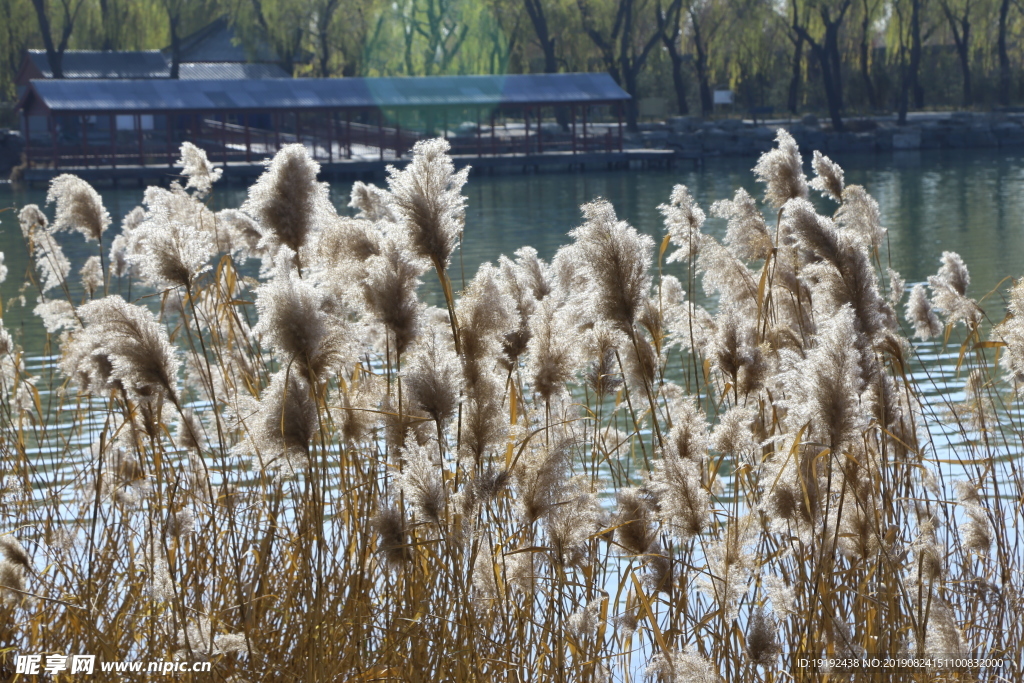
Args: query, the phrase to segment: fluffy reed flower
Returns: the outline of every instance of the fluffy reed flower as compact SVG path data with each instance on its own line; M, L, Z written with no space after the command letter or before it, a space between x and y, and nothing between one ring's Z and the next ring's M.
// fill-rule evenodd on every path
M567 621L567 628L570 634L578 643L585 638L593 637L597 632L601 622L602 603L609 598L606 594L602 594L589 602L581 609L570 615Z
M32 564L28 554L20 542L13 536L8 533L0 537L0 554L2 554L4 561L19 567L24 571L31 571Z
M887 232L881 223L881 213L878 205L874 198L861 185L849 185L842 192L842 204L836 213L836 223L843 228L852 232L862 239L876 252L881 248Z
M31 237L34 233L40 230L47 230L49 223L44 213L34 204L28 204L21 209L19 213L19 223L23 236L27 239Z
M722 683L723 679L717 674L711 661L694 652L685 650L655 654L645 670L645 675L649 678L655 678L666 683Z
M268 252L275 252L278 245L284 245L299 255L311 232L325 221L337 215L329 200L327 184L315 181L321 167L310 156L305 146L301 144L284 145L267 165L267 169L250 188L248 198L240 209L252 217L260 224Z
M687 262L697 253L700 242L700 232L705 220L705 213L698 207L687 189L684 185L675 185L670 196L670 200L668 204L659 205L658 209L663 214L665 227L671 243L678 248L668 256L667 263L678 261Z
M694 400L687 398L671 401L670 409L673 425L665 442L666 452L666 458L673 458L700 463L707 457L707 452L710 445L710 438L706 418Z
M785 373L785 382L789 392L788 405L792 422L797 427L810 422L813 439L839 454L854 442L865 419L859 400L862 387L859 364L860 352L849 342L855 335L853 310L845 305L832 317L821 324L812 349Z
M112 239L109 250L110 270L111 275L122 277L128 273L130 263L129 256L140 254L138 243L134 236L134 231L145 219L145 209L138 205L122 218L122 230Z
M59 286L65 281L70 270L70 263L48 229L48 221L37 205L28 204L19 213L19 222L23 235L28 240L41 277L40 290L44 293L55 287Z
M620 489L617 495L617 511L612 523L615 528L615 537L618 544L634 555L645 555L657 544L657 531L654 525L655 512L655 504L647 492L635 487Z
M377 376L364 372L360 372L351 381L342 385L342 405L335 413L334 420L344 440L349 443L357 443L369 437L378 424L378 416L375 411L384 395L383 381Z
M389 565L393 568L399 568L411 559L412 555L407 531L405 519L397 507L389 507L380 511L374 521L374 526L379 536L379 550L385 557Z
M810 183L810 188L817 190L824 196L832 199L838 203L842 203L844 199L843 195L844 187L844 173L841 167L819 151L815 150L813 154L812 163L816 176Z
M736 191L732 200L719 200L713 204L710 211L713 216L727 220L727 233L724 241L737 257L746 261L767 259L773 247L773 241L764 217L753 198L741 187Z
M987 555L991 547L993 536L991 524L982 503L979 493L979 487L969 482L959 481L956 485L958 503L967 511L968 521L958 528L963 546L967 549L983 555Z
M651 477L650 488L658 500L662 521L670 532L680 540L685 541L703 531L709 522L710 512L710 497L707 490L701 484L699 463L692 460L682 458L676 453L667 450L656 464Z
M169 342L166 328L145 308L127 303L119 296L113 295L82 305L78 310L78 315L85 325L85 330L73 338L71 346L88 349L87 355L73 351L69 356L81 362L86 357L104 356L109 364L109 376L119 382L139 398L146 399L162 394L177 404L177 376L179 363L176 352ZM79 372L82 368L65 366L65 371Z
M958 253L946 251L942 255L941 260L942 264L936 275L928 277L928 284L932 291L931 304L944 314L949 325L962 321L975 326L980 322L981 314L976 302L965 295L970 282L970 276L967 268Z
M595 393L598 398L603 397L617 390L622 384L622 373L618 365L616 351L628 344L624 334L607 321L598 321L586 334L586 356L592 359L584 374L584 381Z
M424 271L421 260L413 258L400 244L390 238L381 242L380 253L369 257L365 263L366 274L361 285L365 310L384 325L392 335L396 354L401 355L418 336L423 306L418 299L416 291L421 282L419 278Z
M516 303L502 285L499 270L488 263L484 263L464 291L456 306L466 391L468 395L475 397L477 386L483 382L483 377L497 362L503 350L502 343L508 333L516 327L518 320Z
M391 223L396 223L397 219L391 207L391 195L386 191L374 185L364 183L356 180L351 189L349 207L358 210L356 218L371 221L385 221Z
M177 425L176 434L176 443L179 448L198 451L202 449L204 441L204 430L201 422L193 410L186 409L181 412Z
M500 378L495 377L494 373L488 373L478 380L475 392L466 399L462 416L461 439L461 454L470 457L474 463L482 463L484 454L487 450L500 444L506 439L509 429L507 410L503 404L504 388Z
M777 132L776 140L779 146L761 156L753 170L758 182L766 183L765 200L776 209L780 209L790 200L796 198L806 198L808 193L807 182L802 169L802 159L796 141L786 130L780 128Z
M4 256L3 252L0 252L0 284L6 280L8 274L8 270L4 262Z
M564 491L565 496L545 517L545 522L551 559L553 563L561 567L578 566L584 561L588 553L588 542L598 529L599 508L595 496L589 492L571 484Z
M426 413L439 425L448 421L456 412L463 383L461 364L451 345L451 339L442 328L431 326L411 352L404 374L403 382L411 406Z
M939 337L942 333L943 327L932 307L923 284L917 284L912 288L910 296L905 306L905 315L907 322L913 325L916 338L925 341L933 337Z
M283 364L292 364L311 382L326 378L334 374L347 356L348 337L336 319L324 313L324 302L321 293L310 284L293 276L289 269L284 269L275 279L260 286L257 292L256 307L260 316L259 323L252 329L253 334L261 338L274 349Z
M894 313L879 292L877 279L865 243L838 229L831 220L817 214L810 202L799 198L787 205L787 223L800 244L830 266L804 269L819 275L818 300L831 298L835 305L850 304L856 315L857 324L869 341L885 331L893 329L896 321Z
M530 320L530 340L527 346L528 356L526 371L531 380L531 385L544 401L550 401L553 396L564 389L565 384L574 377L579 361L579 350L575 334L575 312L568 306L558 307L554 299L546 298L538 304Z
M549 445L530 445L516 463L513 472L516 494L516 504L526 522L533 522L547 514L562 499L561 495L567 484L571 441L563 435L558 434Z
M759 606L750 614L745 641L747 653L753 663L768 668L774 667L782 648L778 638L778 629L774 618L766 612L763 606Z
M75 310L71 303L65 299L52 299L44 302L40 296L40 302L33 310L34 315L40 318L47 332L53 334L63 329L71 330L80 329L81 325L75 314Z
M248 215L238 209L225 209L216 213L215 226L217 250L222 253L231 253L239 263L243 263L251 256L259 256L263 253L260 247L263 236L257 223Z
M593 304L597 314L619 325L626 330L631 329L646 302L650 289L650 272L654 243L650 237L639 233L626 222L618 220L611 202L600 200L581 207L585 220L584 224L569 233L575 240L581 267L593 284Z
M409 441L401 453L404 463L402 471L396 480L396 484L404 496L407 504L413 508L423 520L440 524L446 516L447 490L444 483L442 462L433 460L437 453L436 447L420 446L413 441Z
M103 273L99 256L93 255L87 259L85 263L79 271L83 288L91 299L93 294L103 287Z
M190 508L182 508L184 509L170 515L167 520L166 526L166 530L169 535L180 538L187 536L195 530L195 516L193 512Z
M88 240L99 241L112 220L103 205L101 197L89 183L71 174L64 174L52 179L47 196L47 204L56 202L56 209L54 221L50 228L52 232L77 230Z
M144 203L147 207L145 220L133 231L132 240L137 247L127 256L145 283L160 289L179 286L190 288L198 276L208 269L214 246L211 233L214 219L207 209L176 185L170 191L152 187L146 192Z
M308 461L311 442L318 428L317 406L310 394L310 387L300 374L283 369L273 375L269 385L263 390L258 405L249 407L240 416L247 437L235 449L241 455L252 455L254 464L261 470L276 470L288 475Z
M737 405L730 408L722 415L711 436L713 447L719 452L737 457L746 456L752 453L758 447L752 430L756 417L756 412L751 406Z
M388 183L392 198L391 210L407 233L411 247L417 255L431 262L440 270L447 269L452 254L461 236L465 218L465 198L460 192L468 177L469 166L457 172L448 153L450 146L445 139L420 140L413 146L413 161L403 170L388 166Z
M223 170L214 166L208 159L206 152L188 141L182 143L180 150L181 158L175 162L176 166L182 167L182 174L188 178L186 189L195 188L197 197L202 197L209 193L213 184L222 177Z
M229 634L217 633L208 617L202 616L195 620L188 620L185 629L178 629L176 636L176 641L180 649L174 653L174 659L180 661L192 660L203 661L212 657L237 652L244 652L248 649L246 644L245 637L241 634Z
M536 303L551 294L550 267L538 258L536 250L531 247L523 247L515 252L516 259L513 261L503 255L499 259L499 268L505 291L514 302L518 316L518 325L506 334L502 344L506 357L501 363L507 368L513 367L526 350L531 334L528 322L536 307Z
M1008 313L1010 313L1005 321L995 328L995 332L1006 344L1001 362L1016 385L1018 393L1024 394L1024 279L1019 279L1009 293Z

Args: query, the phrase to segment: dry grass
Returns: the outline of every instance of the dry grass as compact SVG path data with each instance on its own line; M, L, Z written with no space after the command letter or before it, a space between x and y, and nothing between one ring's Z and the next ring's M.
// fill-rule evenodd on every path
M102 283L91 265L88 303L37 209L23 211L23 229L38 266L31 279L62 364L31 377L8 333L0 337L3 459L0 644L5 677L19 654L96 654L99 660L212 660L214 681L584 681L652 679L668 681L817 681L822 672L799 661L827 657L970 656L1005 660L1004 681L1022 667L1020 406L1024 330L1013 316L995 328L985 315L1001 306L969 299L967 269L951 254L899 323L903 282L880 274L885 242L873 201L825 158L814 159L820 178L808 184L795 145L782 138L757 166L776 220L765 221L746 192L711 209L731 221L724 245L701 231L705 215L679 187L664 208L667 232L659 249L600 202L584 207L584 224L549 264L527 249L482 270L459 295L445 270L463 229L462 183L439 140L417 146L417 163L392 175L390 192L356 184L357 218L340 218L325 204L313 163L291 148L253 189L243 211L212 212L202 201L217 175L194 147L183 150L190 189L148 190L144 212L130 215L119 238L104 241L107 214L85 183L63 180L52 194L62 226L96 240ZM965 387L961 400L921 397L936 389L905 330L940 334ZM854 680L997 680L998 671L873 668ZM104 292L131 279L156 287L156 295L129 304ZM423 305L416 292L430 269L447 299L444 309ZM821 216L805 198L810 186L841 202L835 216ZM932 442L943 419L959 430L952 447ZM711 312L692 303L700 282L718 303ZM259 281L238 272L245 258L262 260ZM1024 288L1017 285L1009 307L1024 314Z

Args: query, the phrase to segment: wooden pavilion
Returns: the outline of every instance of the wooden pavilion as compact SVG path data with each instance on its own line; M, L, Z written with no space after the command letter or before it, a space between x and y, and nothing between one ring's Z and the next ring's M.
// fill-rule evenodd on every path
M443 135L453 146L453 154L479 156L569 153L622 152L623 105L630 97L606 73L489 76L450 76L405 78L141 80L32 80L19 102L29 168L61 169L172 166L178 158L180 143L190 141L204 149L212 161L225 166L258 164L286 144L303 143L316 160L333 164L344 161L401 159L418 139Z

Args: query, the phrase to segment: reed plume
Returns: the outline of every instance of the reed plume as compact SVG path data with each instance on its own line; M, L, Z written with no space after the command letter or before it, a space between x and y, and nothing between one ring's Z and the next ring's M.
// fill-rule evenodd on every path
M47 204L56 203L55 219L49 230L54 232L75 230L82 234L86 239L99 242L111 221L109 214L103 205L101 197L92 186L82 179L70 174L64 174L52 179L47 196Z

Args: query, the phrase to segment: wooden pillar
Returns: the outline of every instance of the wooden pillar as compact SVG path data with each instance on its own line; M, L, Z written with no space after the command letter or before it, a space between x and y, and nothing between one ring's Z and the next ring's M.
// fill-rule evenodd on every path
M227 113L222 111L221 116L221 136L220 134L222 150L222 166L226 169L228 160L227 127Z
M273 115L274 130L275 138L275 153L280 150L281 146L280 139L280 111L275 111Z
M542 109L540 105L538 105L537 112L537 139L538 153L543 155L542 128Z
M117 142L116 119L116 114L112 113L109 116L109 129L111 141L111 167L116 169L117 159Z
M347 109L346 114L346 158L350 160L352 156L351 143L351 111Z
M384 160L384 144L383 121L383 113L381 109L378 109L378 138L379 158L380 162Z
M576 123L576 109L575 104L570 105L571 127L572 149L572 153L573 155L577 154Z
M59 168L59 152L57 130L56 116L51 113L48 117L48 125L50 133L52 146L52 163L55 170Z
M165 150L166 152L166 161L169 168L173 166L174 159L173 150L173 135L172 116L171 112L167 112L165 124L166 132Z
M524 155L529 155L529 133L530 129L529 118L529 109L525 106L523 107L524 127L525 136L524 141Z
M137 134L137 142L139 154L139 165L143 167L145 166L144 155L144 145L141 120L141 114L134 114L134 123Z
M491 151L492 156L496 156L496 146L495 123L495 110L492 108L490 115Z
M582 108L582 138L583 150L585 154L588 148L587 135L587 106L585 103Z
M295 112L295 133L296 143L302 144L301 131L301 114L297 109Z
M328 138L327 142L328 156L328 163L333 163L333 146L335 138L335 130L334 125L335 111L328 111Z
M481 138L480 126L481 120L479 106L476 109L476 140L477 154L478 158L482 157Z
M23 110L22 114L24 122L25 140L25 147L26 163L30 163L32 158L31 151L32 146L31 141L31 137L30 116L27 110Z
M622 104L623 103L619 102L616 107L618 119L618 151L621 152L623 151L623 131L622 108Z
M251 139L250 116L248 112L244 114L245 128L246 161L247 163L251 163Z
M81 134L82 154L82 164L85 168L89 166L87 131L87 117L84 115L80 115L79 118Z
M396 158L401 158L402 154L401 133L400 121L401 109L396 110L395 129L395 154Z

